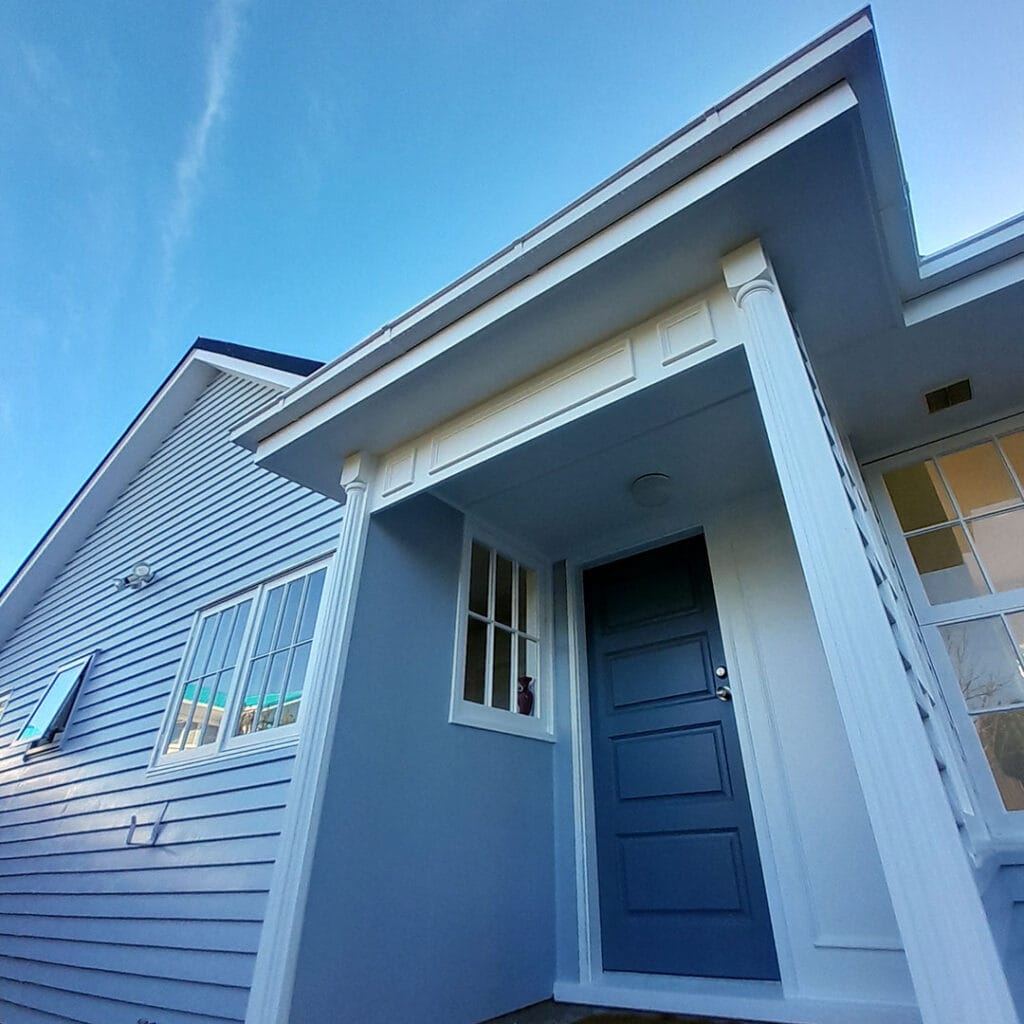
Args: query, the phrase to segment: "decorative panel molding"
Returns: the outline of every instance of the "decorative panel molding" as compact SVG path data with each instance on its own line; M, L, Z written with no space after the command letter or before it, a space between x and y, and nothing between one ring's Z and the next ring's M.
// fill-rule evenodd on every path
M499 454L695 366L743 343L743 333L726 290L719 288L693 297L613 338L602 341L480 403L457 409L458 383L440 380L437 384L453 397L454 414L420 435L406 439L390 451L379 453L381 469L371 500L373 511L406 499Z
M429 472L433 474L541 424L586 402L623 386L636 378L631 339L627 336L589 351L506 393L497 400L489 402L448 424L432 439Z
M391 455L384 464L382 470L382 483L381 492L383 496L389 496L411 485L414 481L416 460L416 448L407 448Z
M658 326L662 351L662 364L667 365L679 359L692 354L713 344L716 340L714 328L708 303L703 301L662 322Z

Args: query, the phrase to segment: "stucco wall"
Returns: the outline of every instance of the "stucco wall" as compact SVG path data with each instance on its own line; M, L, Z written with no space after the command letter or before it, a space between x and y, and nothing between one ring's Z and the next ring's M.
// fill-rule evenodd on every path
M303 929L291 1017L294 1021L349 1020L469 1024L550 996L554 972L552 793L552 744L448 723L462 538L462 516L427 496L375 516L370 526L343 693Z

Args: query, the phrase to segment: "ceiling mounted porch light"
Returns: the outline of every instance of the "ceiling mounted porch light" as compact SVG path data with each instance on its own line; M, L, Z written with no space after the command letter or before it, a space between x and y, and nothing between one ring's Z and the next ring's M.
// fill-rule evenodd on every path
M666 504L670 497L670 477L662 473L649 473L637 477L630 486L630 492L635 502L642 507L656 507Z

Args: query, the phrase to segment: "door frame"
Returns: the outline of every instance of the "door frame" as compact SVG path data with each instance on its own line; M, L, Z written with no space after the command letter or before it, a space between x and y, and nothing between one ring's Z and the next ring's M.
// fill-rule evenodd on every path
M571 737L577 933L580 985L620 990L625 982L650 992L723 998L721 1013L728 1013L730 998L779 1000L785 991L796 991L795 968L774 855L770 841L768 818L754 752L741 663L749 665L751 660L737 654L743 624L737 623L743 609L733 607L730 587L721 584L738 578L729 543L719 543L712 523L704 523L619 536L566 558L566 613ZM741 752L779 964L780 981L725 979L604 971L602 958L591 736L586 622L583 592L583 575L586 570L700 534L706 541L718 616L729 672ZM763 680L750 678L757 673L747 672L747 685L763 685ZM743 1015L745 1007L737 1004L736 1015Z

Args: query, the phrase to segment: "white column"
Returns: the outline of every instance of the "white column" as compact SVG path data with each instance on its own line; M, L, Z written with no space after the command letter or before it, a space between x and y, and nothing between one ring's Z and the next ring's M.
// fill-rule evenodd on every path
M375 471L372 459L363 452L346 458L340 479L347 498L337 547L325 581L317 638L306 677L312 682L303 698L299 719L301 730L281 836L258 951L246 1017L247 1024L288 1024L303 921L309 892L309 883L352 629L353 616L369 520L368 489Z
M1018 1020L976 886L861 541L782 297L761 245L754 241L723 259L724 277L746 322L749 365L820 634L903 941L924 1024L1017 1024Z

